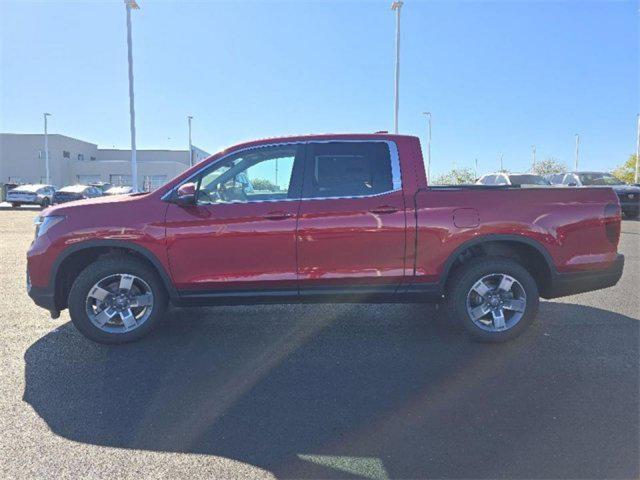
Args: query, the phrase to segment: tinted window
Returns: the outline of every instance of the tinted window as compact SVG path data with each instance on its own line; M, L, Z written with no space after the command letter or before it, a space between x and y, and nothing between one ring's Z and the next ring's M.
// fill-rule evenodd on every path
M583 185L587 186L596 185L623 185L625 183L610 174L604 173L587 173L585 174L579 174L580 179Z
M508 180L507 180L506 176L502 175L496 175L496 178L495 183L499 185L504 185L508 184Z
M373 195L394 190L394 177L399 181L399 169L397 165L393 165L388 145L381 142L331 142L329 143L310 143L308 149L308 159L305 177L305 184L303 196L308 198L329 197L344 197Z
M537 175L525 174L520 175L510 175L509 177L512 185L549 185L549 182L542 177Z
M494 175L486 175L481 179L480 183L486 185L491 185L495 184L495 180L496 176Z
M572 174L566 174L564 178L562 183L565 185L574 184L578 185L578 181L576 177Z

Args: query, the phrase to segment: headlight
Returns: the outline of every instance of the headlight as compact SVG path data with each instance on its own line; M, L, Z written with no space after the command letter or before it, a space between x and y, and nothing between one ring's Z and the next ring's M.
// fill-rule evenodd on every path
M34 222L36 227L36 232L35 234L37 238L44 234L52 227L66 218L60 215L49 215L47 216L37 216Z

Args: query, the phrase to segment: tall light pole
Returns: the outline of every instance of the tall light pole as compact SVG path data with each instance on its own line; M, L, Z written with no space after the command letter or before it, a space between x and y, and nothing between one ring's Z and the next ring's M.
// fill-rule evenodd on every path
M634 179L634 183L639 184L639 173L640 151L640 114L637 114L637 129L636 150L635 173Z
M43 113L44 123L44 142L45 160L46 180L46 184L50 186L50 173L49 160L48 137L48 132L47 117L52 115L49 113Z
M478 178L478 160L476 157L474 160L474 174L476 181Z
M131 142L131 164L132 188L134 192L138 192L138 183L137 160L136 148L135 127L134 91L133 68L132 43L131 14L131 9L140 9L135 0L124 0L126 7L127 40L128 54L128 69L129 91L130 122Z
M578 170L579 158L579 151L580 137L578 133L576 133L575 136L575 166L574 170L576 171Z
M192 137L192 122L193 116L187 116L188 122L188 132L189 154L189 165L192 166L194 165L193 158Z
M403 5L403 1L392 1L391 9L396 11L396 49L395 72L395 92L394 115L394 133L398 135L398 121L399 99L399 86L400 64L400 17L401 9Z
M431 155L431 139L432 121L431 112L423 112L423 114L427 116L428 121L427 144L427 181L430 181L431 177L430 178Z
M536 163L536 146L534 145L532 145L532 171L536 170L535 169Z
M500 172L504 171L503 170L503 155L501 152L500 157Z

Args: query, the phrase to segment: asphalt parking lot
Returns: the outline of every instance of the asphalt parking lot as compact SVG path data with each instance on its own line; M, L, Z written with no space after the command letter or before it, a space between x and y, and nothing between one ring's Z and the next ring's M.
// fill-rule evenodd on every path
M25 292L25 253L33 235L32 221L38 210L0 209L0 395L0 477L177 478L639 478L640 304L640 221L624 221L621 250L626 256L626 270L620 284L610 289L542 303L537 323L521 337L505 345L477 345L450 324L441 310L417 305L330 305L172 309L160 329L139 343L116 347L99 346L84 339L69 322L67 311L56 321L32 303Z

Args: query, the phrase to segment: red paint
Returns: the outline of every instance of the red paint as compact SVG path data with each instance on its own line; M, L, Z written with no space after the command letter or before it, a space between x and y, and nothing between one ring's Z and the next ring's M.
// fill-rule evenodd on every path
M217 154L190 169L155 192L138 196L107 197L70 203L48 209L43 215L63 215L67 218L34 242L28 252L29 275L33 286L47 287L54 262L68 247L92 240L124 240L142 247L156 258L178 290L262 289L355 284L397 285L404 283L438 281L452 253L467 241L494 234L518 235L533 240L548 252L559 272L606 268L614 262L617 246L607 238L605 223L620 224L619 208L611 218L605 218L605 206L619 202L613 191L606 188L481 190L464 189L452 190L428 189L418 138L385 134L363 135L322 135L260 140L239 145ZM396 143L399 152L403 189L374 197L343 199L311 199L198 206L181 206L163 201L162 196L202 167L237 149L280 142L307 142L337 140L388 140Z

